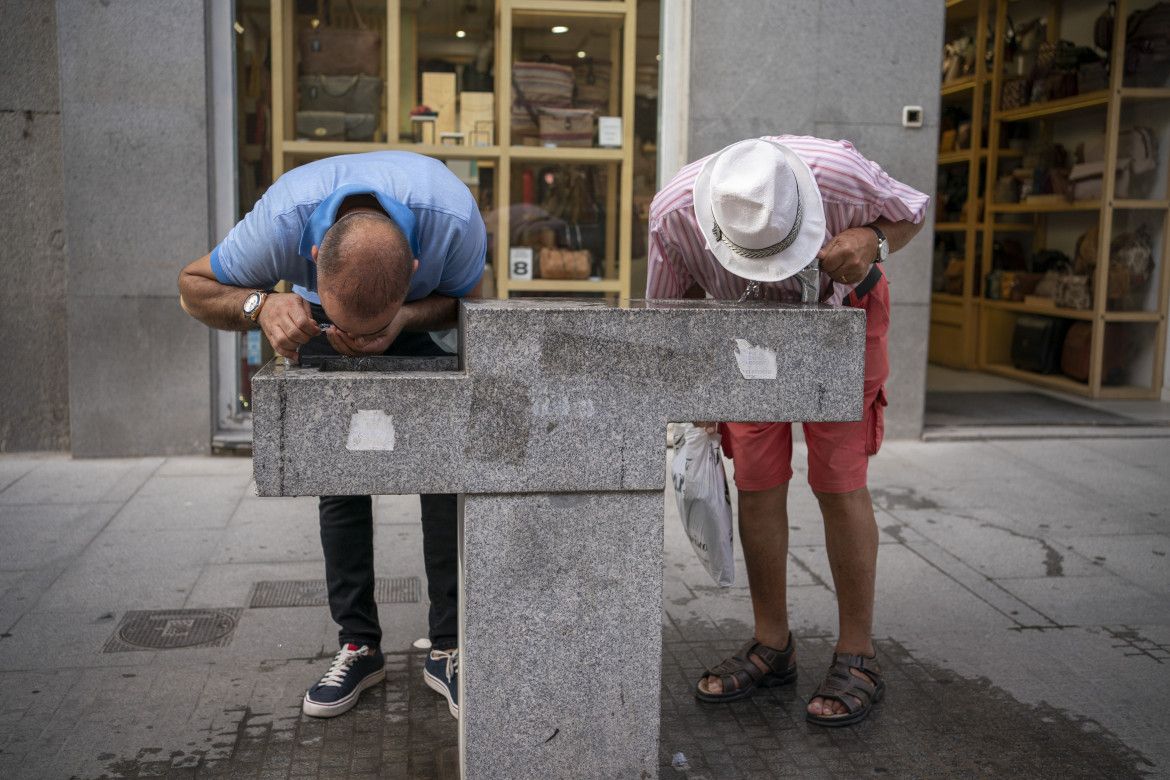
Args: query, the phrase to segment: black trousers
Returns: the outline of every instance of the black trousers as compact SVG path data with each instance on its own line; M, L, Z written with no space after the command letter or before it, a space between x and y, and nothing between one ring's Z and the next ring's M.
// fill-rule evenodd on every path
M329 602L332 618L339 626L339 643L378 646L382 636L375 599L375 588L372 498L368 496L322 496L319 500L319 516ZM453 494L420 495L424 561L430 605L429 616L429 637L435 649L450 649L457 646L458 625L457 496ZM425 333L403 333L384 354L406 356L438 356L447 354ZM322 335L302 347L302 354L337 354ZM313 317L320 323L329 321L320 307L313 305Z

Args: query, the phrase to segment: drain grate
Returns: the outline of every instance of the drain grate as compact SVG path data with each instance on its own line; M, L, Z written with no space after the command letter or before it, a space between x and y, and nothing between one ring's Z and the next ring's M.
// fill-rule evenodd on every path
M113 635L102 649L103 653L184 648L221 647L230 643L233 632L243 611L240 607L219 609L157 610L127 612Z
M249 603L249 608L315 606L324 606L328 604L328 596L325 581L321 580L286 581L263 581L255 584ZM401 578L377 578L375 582L375 599L377 603L417 603L420 599L420 581L418 577L403 577Z

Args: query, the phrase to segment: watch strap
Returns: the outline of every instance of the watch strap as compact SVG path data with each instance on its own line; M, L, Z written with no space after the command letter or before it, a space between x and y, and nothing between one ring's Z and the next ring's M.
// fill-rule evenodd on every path
M875 262L879 263L883 261L882 253L882 246L884 243L888 248L888 241L884 234L876 225L871 224L867 224L863 226L870 229L879 237L879 244L878 255Z

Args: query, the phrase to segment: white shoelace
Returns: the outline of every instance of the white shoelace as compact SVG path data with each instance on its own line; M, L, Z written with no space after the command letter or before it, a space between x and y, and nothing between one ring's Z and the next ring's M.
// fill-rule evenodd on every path
M454 677L458 672L458 647L448 652L432 650L432 657L436 660L441 660L445 657L447 662L446 667L446 677L448 682L452 681Z
M318 686L340 687L349 669L358 658L371 654L368 646L364 646L357 650L341 649L335 657L329 669L319 682Z

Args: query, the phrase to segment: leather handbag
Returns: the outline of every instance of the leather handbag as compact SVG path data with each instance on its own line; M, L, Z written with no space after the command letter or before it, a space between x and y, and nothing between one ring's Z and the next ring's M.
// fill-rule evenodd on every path
M1158 162L1157 138L1149 127L1134 127L1121 130L1118 135L1117 148L1117 169L1114 181L1114 197L1119 198L1139 197L1147 191L1153 183L1151 174L1156 170ZM1106 137L1101 135L1078 145L1076 152L1078 163L1071 169L1070 176L1074 189L1074 197L1078 199L1095 199L1100 197L1103 190L1103 178Z
M1077 69L1077 89L1080 94L1107 89L1109 85L1109 61L1103 60L1096 62L1088 62L1080 64Z
M965 260L961 259L950 259L945 269L944 274L944 292L954 295L961 295L963 292L965 268Z
M537 110L541 143L546 146L567 147L589 147L593 145L596 123L594 108L558 108L542 107Z
M1003 84L1000 107L1001 111L1007 111L1028 105L1031 94L1032 82L1030 78L1021 78L1007 81Z
M1116 2L1110 0L1105 9L1097 18L1094 23L1093 40L1096 47L1106 52L1110 51L1112 47L1114 31L1114 21L1116 9Z
M545 247L540 250L538 261L538 273L540 278L547 279L588 279L592 263L591 253L587 250L575 250Z
M1060 361L1065 337L1070 321L1066 319L1040 315L1026 314L1017 318L1013 332L1011 347L1011 361L1016 368L1046 374L1055 373L1060 370Z
M345 113L338 112L298 111L295 116L295 125L296 135L298 139L318 141L345 141Z
M1150 7L1131 12L1127 20L1125 62L1125 74L1138 74L1148 70L1152 63L1170 61L1170 2L1159 2Z
M353 114L380 114L380 101L383 85L381 78L366 75L334 76L312 74L299 77L300 109L306 111L337 111Z
M295 128L298 139L318 141L372 141L376 127L376 116L372 114L348 114L343 112L323 111L298 111L295 116Z
M605 114L609 102L612 65L610 61L589 58L579 61L574 65L575 91L573 102L574 106L580 108L593 108L598 115Z
M1061 352L1060 369L1067 377L1087 383L1090 371L1092 324L1088 322L1076 322L1070 326L1065 337ZM1128 329L1125 324L1117 323L1105 324L1102 360L1102 382L1107 385L1122 384L1128 349Z
M359 75L378 76L381 71L381 36L375 31L367 29L357 12L353 0L349 0L349 8L357 24L357 29L349 29L320 25L302 30L298 40L301 63L301 73L307 75Z
M1079 274L1069 274L1060 277L1057 281L1054 299L1057 306L1070 309L1085 310L1092 308L1091 276Z

